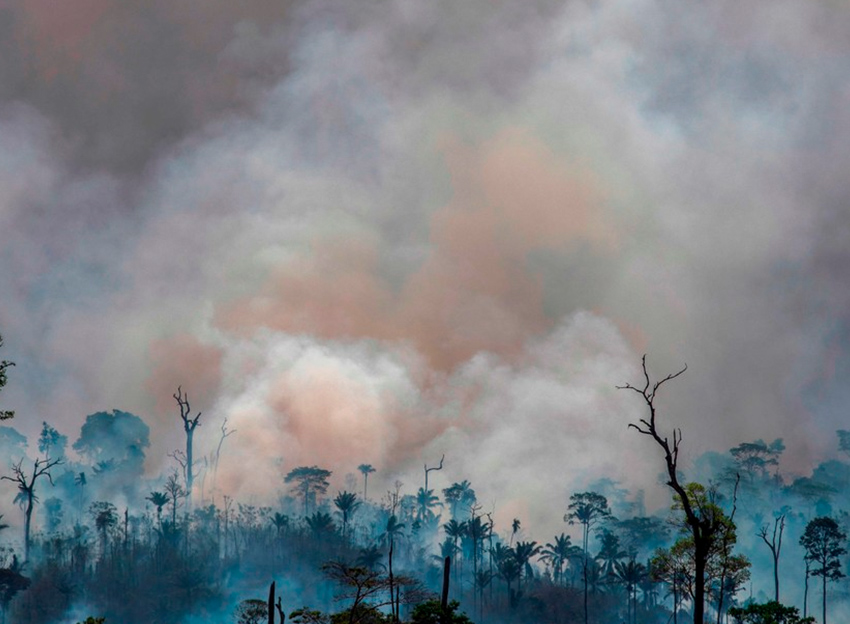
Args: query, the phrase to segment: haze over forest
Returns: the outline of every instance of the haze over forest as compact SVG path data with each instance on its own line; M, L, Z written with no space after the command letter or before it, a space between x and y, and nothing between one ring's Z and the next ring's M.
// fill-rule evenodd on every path
M616 386L643 383L642 354L655 380L688 367L658 394L660 428L683 431L679 468L685 480L716 486L730 514L735 470L743 472L738 501L738 549L752 561L751 578L734 599L773 597L773 569L757 530L789 504L783 603L803 608L801 536L809 520L850 512L850 471L837 430L850 430L850 180L850 8L837 1L776 0L768 5L682 0L269 1L6 0L0 10L0 358L12 361L0 406L17 414L0 427L0 471L6 476L44 456L38 440L49 424L64 462L36 486L33 556L22 573L34 582L9 603L22 622L70 622L118 612L81 581L52 612L35 615L32 594L51 578L48 542L87 526L91 581L137 517L140 544L159 553L164 530L150 497L176 472L187 440L175 392L186 392L201 420L193 438L196 482L169 529L185 536L182 566L201 552L205 519L188 515L228 501L255 508L257 537L216 538L218 559L240 558L239 572L211 570L199 595L169 603L142 622L229 622L239 600L264 597L275 578L290 606L333 611L331 584L322 582L321 563L385 544L389 515L407 525L401 567L421 571L441 554L445 523L490 515L494 535L506 544L550 542L562 532L581 545L581 526L563 521L574 493L600 492L618 519L670 516L671 496L659 447L627 425L647 415L641 398ZM561 603L544 592L548 563L534 558L525 595L501 602L454 593L473 621L584 622L577 583ZM24 519L15 482L0 481L0 566L22 557ZM325 496L301 496L284 477L303 466L330 471ZM307 518L321 511L335 518L331 550L313 553ZM589 619L606 624L625 618L624 597L601 590ZM443 503L400 511L385 502L388 491L416 498L421 487ZM341 492L355 492L361 505L349 536L332 500ZM850 583L832 584L832 622L850 617ZM467 481L480 509L455 509L442 492ZM119 518L114 534L98 533L96 502L112 503ZM746 468L731 450L752 443L764 465ZM643 543L637 562L676 541L675 528L663 541ZM54 525L46 514L46 500L57 499L64 512ZM286 514L292 534L272 530L273 513ZM566 605L547 621L533 604ZM809 614L821 619L818 592L811 588ZM373 467L364 498L362 464ZM484 553L461 551L469 567ZM122 612L106 622L134 623ZM440 578L420 578L435 592Z

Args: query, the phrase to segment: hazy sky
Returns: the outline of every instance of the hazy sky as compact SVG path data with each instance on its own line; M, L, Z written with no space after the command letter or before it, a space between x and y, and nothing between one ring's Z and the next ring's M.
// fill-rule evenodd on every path
M273 495L292 466L320 464L341 479L364 461L377 467L375 493L399 477L409 493L422 485L422 464L446 455L446 468L431 479L438 489L466 477L501 520L518 515L530 526L558 526L569 494L603 474L632 487L652 487L663 465L653 446L625 426L641 414L638 398L613 386L638 379L641 353L658 376L689 366L659 399L663 421L683 427L685 459L757 438L786 438L786 470L804 472L813 460L835 453L835 428L850 427L850 10L839 0L776 0L770 3L682 0L450 0L282 1L3 0L0 6L0 329L6 342L2 356L17 361L1 404L19 413L13 425L31 437L47 419L74 440L87 413L117 407L143 416L154 429L147 470L155 475L182 441L173 394L180 383L203 415L199 452L212 450L224 416L238 433L228 438L221 485L237 496Z

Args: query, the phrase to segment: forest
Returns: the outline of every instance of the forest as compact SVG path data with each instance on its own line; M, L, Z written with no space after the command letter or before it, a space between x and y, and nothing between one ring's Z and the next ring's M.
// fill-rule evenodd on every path
M643 360L644 380L619 386L644 404L645 417L628 426L653 440L659 452L660 481L669 485L671 506L648 514L640 493L627 491L602 474L590 490L572 492L561 501L553 489L552 513L563 517L564 529L559 535L542 535L519 518L502 527L476 495L475 484L451 472L451 456L424 465L421 485L395 481L389 491L373 492L369 479L377 470L366 462L353 467L345 490L330 490L331 471L314 464L280 470L279 499L274 506L235 500L217 486L217 463L234 431L221 422L218 448L199 461L192 436L204 415L192 409L187 391L179 386L174 394L174 412L186 435L180 449L171 455L172 470L151 478L143 471L151 430L141 417L118 409L90 414L73 438L44 421L37 440L30 441L9 425L0 427L0 451L6 462L1 481L11 483L16 493L2 508L18 516L5 515L0 530L0 605L5 622L42 624L62 623L335 623L602 623L655 624L695 622L773 624L844 621L850 607L850 584L845 580L850 494L850 431L838 430L836 446L849 460L823 460L807 476L791 478L778 470L785 446L782 439L745 441L725 451L705 453L688 467L677 465L684 434L666 419L655 393L687 370L655 380ZM450 475L451 485L440 491L428 485L436 472ZM13 362L0 362L0 390ZM2 412L3 421L16 417L12 411Z

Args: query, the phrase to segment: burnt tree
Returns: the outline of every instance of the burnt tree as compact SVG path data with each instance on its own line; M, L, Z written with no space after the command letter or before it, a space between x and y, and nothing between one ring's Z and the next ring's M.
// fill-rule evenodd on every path
M193 482L193 438L195 430L199 424L199 420L202 412L198 412L193 418L190 413L191 411L187 393L182 392L182 387L178 385L178 391L172 397L177 401L180 411L180 415L186 436L186 463L185 476L187 497L191 497Z
M61 458L51 460L45 459L35 459L31 473L28 476L22 467L23 457L18 463L12 466L13 475L3 475L0 479L10 481L17 484L19 490L15 501L19 501L24 509L25 516L24 537L24 562L28 561L29 557L32 513L37 499L35 495L35 487L39 477L46 476L52 485L53 483L50 468L63 463Z
M641 418L638 423L630 423L629 427L653 439L663 452L668 479L667 484L673 491L685 516L685 523L694 545L694 624L704 624L706 583L706 566L713 544L726 529L723 519L723 514L701 514L686 490L687 484L681 483L677 472L680 446L682 441L682 433L680 429L674 428L672 432L672 440L659 434L657 426L657 412L655 402L658 390L666 383L682 375L687 369L687 365L677 372L669 375L654 383L650 379L644 354L642 361L644 380L642 387L638 387L628 384L616 388L632 390L641 396L648 410L648 418Z

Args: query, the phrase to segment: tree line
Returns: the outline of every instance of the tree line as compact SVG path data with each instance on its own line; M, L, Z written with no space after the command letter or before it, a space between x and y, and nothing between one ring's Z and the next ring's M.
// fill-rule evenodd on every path
M786 478L777 468L785 446L781 440L744 442L723 453L708 453L689 467L689 480L678 462L684 434L660 418L658 390L684 373L685 369L653 382L644 357L642 382L620 386L636 394L647 412L632 428L654 441L671 495L670 510L647 515L638 493L627 492L603 476L587 490L562 494L564 531L547 538L534 536L521 517L497 527L494 509L481 505L472 483L462 478L441 489L430 488L429 477L434 471L451 471L451 457L424 467L422 486L410 488L397 481L379 497L369 497L369 477L379 471L368 462L356 465L345 489L330 491L332 472L318 465L295 466L280 476L283 494L274 506L255 505L217 493L214 474L227 436L237 433L222 422L219 443L199 471L193 435L203 414L193 411L182 385L173 396L186 444L172 455L173 469L153 480L143 477L150 430L141 417L118 410L88 415L72 447L79 459L68 456L69 437L44 422L33 458L27 454L27 440L10 426L0 426L0 451L10 464L1 479L15 486L13 502L21 508L21 534L0 522L0 610L12 622L45 623L105 619L109 624L199 621L249 623L288 619L293 622L535 622L576 623L742 622L757 624L828 621L832 585L834 600L846 602L850 590L845 582L847 507L850 502L850 464L840 460L823 461L808 477ZM275 606L257 594L275 579L281 592ZM755 571L769 580L770 591L750 595ZM838 431L838 449L850 455L850 432ZM10 362L0 362L0 391L6 383ZM438 601L445 571L449 582L447 601Z

